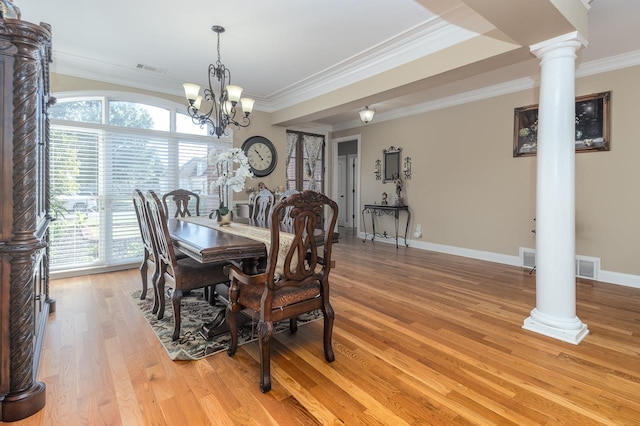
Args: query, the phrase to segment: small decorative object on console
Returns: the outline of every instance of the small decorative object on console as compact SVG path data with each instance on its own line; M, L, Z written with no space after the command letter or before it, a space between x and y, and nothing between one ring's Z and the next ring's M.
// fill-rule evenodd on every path
M402 181L398 174L397 173L394 177L393 181L396 187L396 196L394 200L394 206L402 206L404 205L402 197Z

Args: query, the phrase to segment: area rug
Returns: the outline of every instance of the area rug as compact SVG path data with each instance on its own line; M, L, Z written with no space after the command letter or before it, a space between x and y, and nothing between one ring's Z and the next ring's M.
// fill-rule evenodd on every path
M153 305L153 298L149 296L144 300L140 300L141 290L132 293L133 298L172 360L196 360L228 349L230 340L228 332L207 340L199 333L203 324L210 322L224 314L225 307L220 304L212 307L203 296L203 290L195 290L181 299L181 325L180 340L172 341L173 325L173 312L170 297L167 297L164 317L161 321L151 312ZM242 345L257 339L256 321L250 321L239 327L238 345ZM319 311L313 313L305 314L298 317L299 325L321 318L323 313ZM289 320L275 324L275 334L289 329Z

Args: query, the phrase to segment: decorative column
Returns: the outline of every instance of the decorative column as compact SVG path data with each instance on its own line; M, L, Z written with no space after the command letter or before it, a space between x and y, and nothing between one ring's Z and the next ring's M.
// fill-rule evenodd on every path
M575 67L576 51L587 44L578 33L574 32L531 46L531 50L541 61L541 74L538 121L536 235L536 306L524 321L522 328L577 345L589 332L587 327L576 315L575 240Z

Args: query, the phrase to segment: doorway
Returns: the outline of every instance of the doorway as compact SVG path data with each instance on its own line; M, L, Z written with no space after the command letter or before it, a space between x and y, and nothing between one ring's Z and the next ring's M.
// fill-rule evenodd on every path
M358 213L360 204L359 199L360 190L359 185L359 160L360 136L335 139L333 142L333 151L334 167L333 180L334 198L338 204L339 210L338 226L343 227L345 232L357 232L359 221L359 215Z

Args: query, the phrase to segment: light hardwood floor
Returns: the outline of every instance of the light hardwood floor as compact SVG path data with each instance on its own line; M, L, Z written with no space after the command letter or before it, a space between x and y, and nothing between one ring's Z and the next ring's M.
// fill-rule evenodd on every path
M640 425L640 290L590 281L577 282L577 314L591 332L577 347L521 329L522 324L535 304L535 275L528 275L528 270L415 249L345 238L334 249L336 267L332 273L332 303L336 312L333 345L337 361L327 365L322 352L321 321L301 326L296 335L278 334L272 346L272 392L262 395L259 390L257 342L241 346L233 359L223 352L196 362L172 362L131 299L131 293L140 287L138 270L52 281L51 294L57 301L57 311L49 319L39 377L47 384L47 405L41 412L15 425L193 425L224 424L285 425L340 424L351 425L454 424L541 425Z

